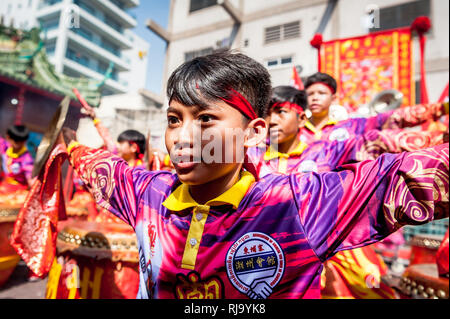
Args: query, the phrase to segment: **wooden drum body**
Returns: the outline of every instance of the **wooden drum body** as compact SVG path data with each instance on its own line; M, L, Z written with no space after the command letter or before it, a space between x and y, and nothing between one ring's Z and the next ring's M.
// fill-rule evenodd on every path
M449 299L449 277L439 277L437 266L434 262L433 264L415 264L408 267L405 271L399 284L399 289L403 296L401 297L408 299L410 298L415 299Z
M0 206L0 288L8 280L20 260L20 256L16 252L10 244L10 237L13 231L15 221L17 217L20 207L14 207Z
M46 298L51 299L135 299L138 291L139 280L137 240L133 229L128 224L104 223L98 223L86 221L71 221L58 233L57 244L57 256L50 271L47 285Z

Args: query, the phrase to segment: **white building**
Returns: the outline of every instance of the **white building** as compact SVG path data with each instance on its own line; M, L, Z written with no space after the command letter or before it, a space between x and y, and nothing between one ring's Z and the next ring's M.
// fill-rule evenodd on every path
M147 23L149 28L167 42L166 63L163 81L164 89L168 78L177 66L193 57L210 53L222 46L238 49L265 65L271 74L273 85L288 85L292 72L292 66L298 66L301 77L305 77L317 71L317 50L311 47L309 42L318 30L322 33L324 41L363 35L373 31L409 26L416 16L426 15L430 18L434 27L427 36L426 58L427 80L430 100L436 100L444 88L448 80L449 68L449 29L448 18L449 2L445 0L342 0L338 1L328 0L171 0L168 29L165 30L151 20ZM368 16L368 11L375 4L379 10L380 25L371 31L363 22ZM416 79L420 78L418 39L414 39L415 64Z
M1 0L0 5L0 14L3 18L5 25L13 25L18 28L27 29L38 26L42 26L44 33L46 50L56 70L70 76L94 78L102 81L110 69L110 77L106 80L103 95L124 93L137 90L137 88L145 87L147 66L147 55L150 45L129 30L137 25L136 18L131 15L129 9L139 6L139 0Z
M153 147L165 150L164 141L164 136L166 125L166 112L163 106L164 99L160 96L153 93L145 89L141 89L132 93L112 95L102 97L101 103L97 111L97 116L102 122L104 126L108 129L113 140L117 140L118 135L125 130L132 129L139 131L147 137L148 131L150 130Z

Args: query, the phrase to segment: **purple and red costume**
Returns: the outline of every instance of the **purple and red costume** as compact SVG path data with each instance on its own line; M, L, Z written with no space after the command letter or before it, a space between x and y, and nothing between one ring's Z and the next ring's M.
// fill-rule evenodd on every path
M5 139L0 138L0 155L2 158L2 167L0 179L5 192L28 188L28 182L31 178L34 161L31 155L28 151L25 146L19 152L15 153Z
M136 232L140 257L140 288L137 298L320 298L320 276L324 262L338 252L371 244L384 238L406 224L419 224L448 216L449 169L448 144L410 153L381 155L377 160L345 165L335 172L282 175L268 175L256 182L250 173L242 172L240 181L223 194L203 205L197 204L190 196L186 185L181 184L176 175L168 172L153 172L129 167L126 162L108 152L75 145L69 146L70 161L99 204L132 226Z
M437 120L443 115L448 114L448 104L442 103L435 103L431 104L421 104L413 106L405 107L379 114L375 116L367 118L353 118L339 122L331 120L320 130L316 128L308 121L300 133L300 140L308 144L318 140L327 140L331 141L338 140L342 141L356 135L360 135L371 130L398 129L415 126L430 120Z

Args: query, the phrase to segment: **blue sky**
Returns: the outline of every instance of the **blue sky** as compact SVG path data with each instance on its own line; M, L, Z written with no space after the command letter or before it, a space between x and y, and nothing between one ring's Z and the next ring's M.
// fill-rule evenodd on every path
M157 94L161 94L162 82L162 77L164 68L166 43L146 27L146 20L152 19L164 28L167 28L169 14L170 0L140 0L140 6L131 11L136 15L138 25L133 31L139 36L146 40L150 43L150 49L147 56L148 58L147 82L145 88Z

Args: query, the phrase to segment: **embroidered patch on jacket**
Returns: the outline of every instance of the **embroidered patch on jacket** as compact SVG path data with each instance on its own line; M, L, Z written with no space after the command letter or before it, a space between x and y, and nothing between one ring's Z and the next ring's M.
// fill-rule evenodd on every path
M283 275L285 267L285 258L280 246L273 238L263 233L257 232L251 232L244 235L235 242L230 248L226 256L226 264L227 274L229 279L235 288L252 299L267 299L272 293L274 288L280 281Z

